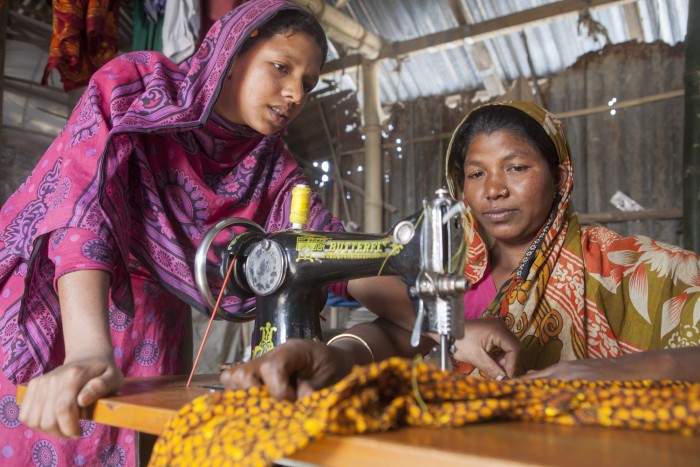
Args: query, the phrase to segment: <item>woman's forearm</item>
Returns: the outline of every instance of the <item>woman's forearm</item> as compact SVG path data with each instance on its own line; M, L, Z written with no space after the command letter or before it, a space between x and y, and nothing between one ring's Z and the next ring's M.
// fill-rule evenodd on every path
M409 357L418 354L426 354L436 343L431 339L422 335L419 346L415 348L411 346L410 339L415 321L415 316L412 304L409 298L406 285L397 276L382 276L351 280L348 284L348 292L380 318L369 325L357 325L346 332L360 336L371 348L375 362L394 356ZM353 355L357 358L356 364L364 364L369 362L364 361L361 343L343 339L347 342L338 342L338 346L354 349Z
M352 280L348 282L348 292L363 305L378 316L395 324L404 329L411 330L415 321L415 317L410 299L409 299L406 285L397 276L383 276L379 277L370 277Z
M679 380L700 382L700 347L689 347L687 348L643 351L612 358L589 359L565 361L537 371L528 373L524 378L529 379L544 378L548 379L581 380Z
M87 270L68 273L60 277L57 283L59 296L66 353L66 362L89 355L113 358L113 351L109 329L108 300L110 277L107 272L99 270Z
M28 426L58 437L78 439L82 433L79 408L88 406L107 394L118 391L123 386L123 375L115 363L108 322L108 308L109 274L99 270L84 270L65 274L57 281L66 355L63 364L45 374L36 377L29 382L20 413L19 419Z
M380 361L395 356L409 358L417 354L425 355L436 343L427 337L421 336L419 347L412 347L410 343L411 332L386 320L379 318L373 322L358 324L344 332L360 337L361 341L356 339L348 338L335 340L332 345L342 348L347 351L352 364L359 365L367 364L373 361ZM369 346L370 353L365 347L363 342Z
M700 346L696 347L692 347L672 349L656 350L633 354L620 358L622 363L627 358L631 363L634 359L634 367L641 374L651 379L658 379L679 380L700 382Z

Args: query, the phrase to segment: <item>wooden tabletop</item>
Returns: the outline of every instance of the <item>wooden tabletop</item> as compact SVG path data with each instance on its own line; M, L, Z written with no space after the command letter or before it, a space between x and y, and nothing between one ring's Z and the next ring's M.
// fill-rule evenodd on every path
M601 466L614 465L629 466L700 466L700 437L685 437L680 435L591 427L569 427L532 423L503 422L478 424L456 429L405 428L385 433L345 437L327 436L280 463L297 465L301 462L329 466L361 465L365 467L391 465L426 467L431 466L469 465L490 466L532 465ZM206 386L218 386L218 375L197 375L190 387L186 387L187 376L127 378L123 388L117 395L99 400L85 415L96 422L158 435L166 423L185 404L196 397L212 390ZM16 394L20 403L26 387L20 386Z

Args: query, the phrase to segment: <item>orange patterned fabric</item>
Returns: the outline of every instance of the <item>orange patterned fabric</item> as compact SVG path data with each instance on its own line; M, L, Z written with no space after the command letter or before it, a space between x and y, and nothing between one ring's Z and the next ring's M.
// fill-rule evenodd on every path
M181 409L178 415L169 423L156 444L150 462L150 466L231 465L269 465L280 457L289 456L327 434L349 435L384 431L403 426L434 427L459 427L473 423L501 420L539 422L563 425L585 425L672 432L693 436L700 435L700 383L661 381L611 382L535 380L486 381L454 373L443 372L423 362L395 358L363 367L356 367L350 375L332 387L321 390L302 400L295 402L274 399L268 396L265 388L214 393L200 397Z
M47 63L42 80L42 85L47 86L49 73L55 68L59 71L65 92L87 85L93 73L116 55L117 49L118 16L120 0L53 0L53 35Z

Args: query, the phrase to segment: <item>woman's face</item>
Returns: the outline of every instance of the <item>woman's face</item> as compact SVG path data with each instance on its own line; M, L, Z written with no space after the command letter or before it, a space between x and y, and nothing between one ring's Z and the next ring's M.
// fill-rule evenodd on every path
M499 130L491 133L479 133L472 140L467 149L464 166L465 181L464 190L465 203L471 207L478 221L497 242L513 245L525 246L531 244L548 218L562 174L553 175L545 159L534 145L521 136L507 130Z
M264 135L273 134L289 124L300 112L310 92L318 82L322 57L320 48L308 34L301 32L295 32L291 34L277 34L257 41L245 54L234 59L230 73L226 78L220 94L214 108L217 113L233 123L245 125Z

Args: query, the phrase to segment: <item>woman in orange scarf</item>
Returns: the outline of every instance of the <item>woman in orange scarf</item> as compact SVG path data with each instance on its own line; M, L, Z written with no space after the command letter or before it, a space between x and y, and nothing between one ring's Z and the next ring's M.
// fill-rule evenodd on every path
M458 427L477 422L512 420L570 425L590 425L696 434L700 431L700 262L697 255L644 237L623 238L603 227L580 227L570 203L573 173L568 146L560 122L544 109L528 103L506 102L478 107L458 127L448 150L447 176L453 197L462 197L469 209L465 224L468 252L465 274L474 286L465 297L466 313L487 318L467 320L454 354L458 370L496 379L485 381L459 374L443 372L422 362L386 357L416 353L408 344L413 315L400 306L374 323L358 325L327 344L293 339L248 364L222 373L225 387L249 391L228 391L202 396L186 406L170 421L155 447L150 465L191 465L203 461L225 465L267 465L328 434L354 434L389 430L401 426ZM431 344L427 338L419 350L424 352ZM526 372L525 377L499 381Z
M554 115L531 103L502 102L480 106L468 114L455 131L447 155L447 179L453 197L463 198L469 209L466 225L468 252L465 274L476 290L491 287L493 293L486 308L477 313L486 319L469 320L465 325L465 337L456 342L457 369L499 379L527 372L527 378L582 379L608 380L675 379L700 381L700 259L694 253L640 236L625 238L601 226L581 227L572 206L573 172L569 148L561 123ZM339 380L355 364L364 364L393 355L409 356L414 351L406 344L413 317L406 309L396 308L393 316L386 316L374 323L359 325L330 346L298 341L289 342L261 360L225 372L221 379L228 388L245 388L266 383L271 394L292 399ZM465 300L468 313L473 302L468 292Z

